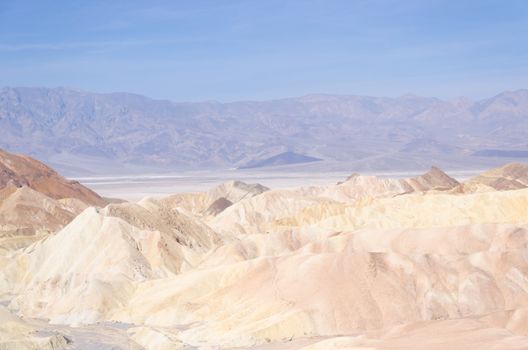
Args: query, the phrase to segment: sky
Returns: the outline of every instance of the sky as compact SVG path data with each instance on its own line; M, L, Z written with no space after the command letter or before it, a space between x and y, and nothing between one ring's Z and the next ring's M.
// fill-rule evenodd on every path
M97 1L58 0L50 1L0 0L0 86L70 87L97 92L129 92L178 101L218 100L223 101L271 99L317 93L398 96L409 93L444 98L463 96L474 98L488 97L502 91L528 88L528 0L458 0L454 1L428 0L340 0L187 1Z

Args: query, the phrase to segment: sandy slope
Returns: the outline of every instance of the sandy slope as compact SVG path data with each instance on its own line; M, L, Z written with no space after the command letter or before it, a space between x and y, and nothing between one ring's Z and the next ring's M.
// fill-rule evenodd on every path
M418 322L403 326L397 326L379 334L338 337L329 339L301 348L303 350L352 350L367 349L371 350L408 349L416 350L420 349L443 350L447 349L454 350L479 349L514 349L518 350L527 348L528 337L514 334L507 329L503 328L504 324L500 321L492 322L485 318L466 318L462 319L426 322ZM509 313L507 315L500 314L490 317L506 321L504 323L526 322L526 310Z
M388 229L402 227L438 227L490 222L505 223L520 223L525 222L528 215L528 188L516 191L490 192L461 195L441 194L414 194L364 201L355 205L344 205L332 203L324 203L304 208L293 215L279 218L262 226L267 230L285 230L298 229L310 232L317 232L351 230L363 228L384 228ZM237 220L232 218L226 218L230 220Z
M34 317L51 318L53 322L70 323L92 322L107 319L111 313L111 309L125 304L135 287L135 283L151 279L172 276L201 262L200 253L208 251L223 239L206 226L179 213L172 213L151 203L147 207L126 203L117 205L111 205L101 210L90 207L62 230L35 243L28 247L13 254L2 271L5 281L0 285L2 292L18 295L10 304L24 314Z
M186 273L166 279L141 283L127 308L118 318L123 321L158 326L168 326L176 324L201 324L181 333L181 339L196 346L205 341L226 346L248 345L308 336L348 334L394 326L398 324L424 320L447 319L487 314L496 311L520 308L528 302L527 283L528 266L524 250L527 243L528 230L512 226L489 225L438 230L430 235L441 241L447 236L448 240L456 242L471 241L463 254L454 243L436 253L435 242L424 239L421 245L392 249L388 247L427 231L422 230L390 232L393 243L378 247L365 230L357 238L355 233L338 235L325 240L313 242L282 256L263 256L239 262Z
M62 200L55 200L39 192L35 191L28 187L15 188L13 185L0 190L0 237L15 236L19 236L53 232L67 224L78 214L88 206L76 199Z

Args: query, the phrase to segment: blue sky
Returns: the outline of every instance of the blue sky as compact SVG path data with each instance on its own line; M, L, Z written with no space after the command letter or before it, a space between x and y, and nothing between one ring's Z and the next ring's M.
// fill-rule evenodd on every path
M124 91L180 101L264 99L321 93L397 96L407 93L446 98L462 95L474 98L486 97L501 91L528 87L528 1L463 1L409 0L335 1L329 0L283 1L96 1L46 1L0 0L0 86L67 86L98 92Z

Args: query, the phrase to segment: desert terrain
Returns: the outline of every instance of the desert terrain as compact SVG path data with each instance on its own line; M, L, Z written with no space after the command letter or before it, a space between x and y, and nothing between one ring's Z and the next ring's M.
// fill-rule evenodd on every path
M221 172L202 181L181 175L179 184L170 177L139 179L91 179L94 190L108 188L98 194L77 181L68 180L36 159L1 151L0 158L0 349L456 349L528 349L528 164L510 163L473 176L469 173L449 174L436 167L419 175L392 174L372 175L330 173L326 176L270 175L257 184L258 173L247 173L245 180L227 180ZM136 200L134 191L152 194Z
M151 1L0 0L0 350L528 350L528 44L528 1L307 0Z

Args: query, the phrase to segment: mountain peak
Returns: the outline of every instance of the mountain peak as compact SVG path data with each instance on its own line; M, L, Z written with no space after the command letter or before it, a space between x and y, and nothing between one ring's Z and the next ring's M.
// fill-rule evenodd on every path
M426 188L431 189L444 190L453 188L460 184L457 180L451 177L439 168L433 165L430 170L422 175L414 178L412 180L422 185Z

